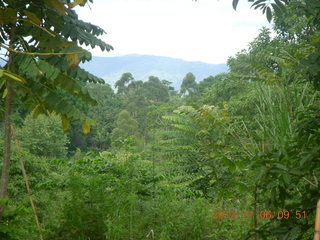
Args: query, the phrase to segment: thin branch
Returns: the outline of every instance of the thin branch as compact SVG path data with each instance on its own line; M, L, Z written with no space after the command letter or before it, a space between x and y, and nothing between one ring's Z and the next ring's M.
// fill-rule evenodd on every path
M231 135L236 138L237 138L238 141L242 146L249 156L250 155L252 158L254 155L245 145L242 141L239 135L236 133L231 132Z
M39 28L47 33L53 37L56 37L56 35L50 32L50 31L43 27L39 25L38 25L35 23L27 19L21 18L17 18L17 20L23 21L31 24Z
M6 62L7 62L9 61L3 58L1 56L0 59Z
M38 230L40 238L42 240L44 239L43 236L41 228L39 219L37 213L35 205L33 200L29 182L24 163L23 159L19 142L16 137L13 126L11 125L10 124L11 129L11 133L16 145L16 150L18 154L18 158L19 158L23 177L26 185L27 191L31 205L33 210L34 216Z
M86 3L88 6L91 11L92 9L88 1Z
M30 55L35 56L39 55L37 56L44 56L61 55L70 55L83 53L84 51L71 52L61 53L46 53L30 52L24 52L16 50L2 44L0 44L0 47L2 47L10 52L16 53L19 54Z
M319 182L318 184L318 180L316 176L315 175L314 171L313 170L313 175L315 182L315 183L318 187Z
M318 185L308 180L307 178L303 177L302 178L302 179L309 183L311 185L317 188L318 188Z

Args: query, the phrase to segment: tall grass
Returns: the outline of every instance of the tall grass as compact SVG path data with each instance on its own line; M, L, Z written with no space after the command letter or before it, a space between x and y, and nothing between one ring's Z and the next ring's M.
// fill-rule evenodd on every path
M283 151L293 138L295 135L293 128L296 123L296 118L298 113L303 111L314 103L318 93L313 91L311 93L311 86L308 84L301 84L297 83L291 84L278 83L272 86L264 85L260 85L257 89L259 93L259 102L257 103L258 113L257 120L259 128L257 130L257 135L260 140L260 146L262 151L268 151L276 149Z

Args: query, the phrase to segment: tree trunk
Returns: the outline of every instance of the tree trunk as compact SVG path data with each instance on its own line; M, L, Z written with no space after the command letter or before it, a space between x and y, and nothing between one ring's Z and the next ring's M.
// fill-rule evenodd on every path
M11 119L12 105L12 101L13 95L12 88L9 81L6 82L7 93L5 103L4 127L5 129L4 141L3 152L3 161L1 178L0 183L0 200L7 198L7 193L9 178L10 167L11 149ZM7 69L9 72L13 72L13 53L9 52L8 62L7 65ZM0 206L0 222L1 220L3 215L4 209L4 205ZM15 27L13 27L12 32L12 39L10 43L13 43L15 35L14 36Z
M8 82L7 87L7 94L5 104L4 129L5 128L4 142L3 155L3 162L1 179L0 184L0 200L6 198L7 196L7 191L9 179L10 160L11 154L11 120L12 98L12 90L10 85ZM0 206L0 221L3 215L4 207L4 206Z

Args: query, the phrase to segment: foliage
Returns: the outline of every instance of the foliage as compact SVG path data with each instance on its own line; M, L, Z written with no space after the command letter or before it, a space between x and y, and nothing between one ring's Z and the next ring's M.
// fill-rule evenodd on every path
M57 115L33 119L29 114L24 121L26 104L33 104L28 95L15 101L15 123L22 126L18 133L22 143L27 171L45 238L50 240L77 239L159 239L163 240L200 239L297 239L306 240L312 237L316 202L319 198L319 161L320 127L318 82L319 78L319 25L318 2L310 0L273 1L261 0L250 1L254 8L263 10L269 20L273 19L276 34L273 38L270 29L263 28L258 36L250 43L248 48L229 58L230 73L208 77L197 83L192 73L188 73L183 80L180 94L172 90L168 81L152 76L147 81L135 80L131 73L124 73L116 83L117 93L107 84L87 84L90 75L83 79L73 75L73 71L79 71L76 60L87 53L69 53L78 50L67 43L64 50L55 47L48 23L66 21L65 27L54 25L57 29L57 41L65 42L78 37L81 44L84 32L98 36L102 30L77 19L72 9L73 5L79 3L83 5L85 1L66 2L70 8L46 0L42 9L44 16L34 7L35 1L26 7L23 0L15 11L23 20L14 18L17 26L26 36L24 25L33 21L30 31L38 43L39 49L31 40L31 51L60 53L68 50L68 55L43 56L26 55L34 59L36 65L41 67L49 65L42 77L32 77L38 70L33 68L33 64L18 66L18 76L6 69L0 71L4 79L13 85L15 91L39 81L47 87L55 86L53 93L59 93L84 115L97 120L90 135L83 136L75 120L70 122L71 128L66 136L58 127ZM8 239L37 239L37 233L18 164L18 159L15 153L12 158L11 179L9 186L10 201L1 202L7 209L0 224L0 237ZM253 211L257 216L250 219L243 218L229 219L225 216L212 220L213 211ZM308 218L277 219L276 212L287 209L293 216L298 211L306 211ZM61 71L74 79L69 87L60 87ZM48 102L46 98L48 93L43 90L44 99L32 115L37 115ZM273 211L271 219L259 219L259 211ZM89 108L82 95L87 93L89 102L99 102L98 106ZM14 24L0 17L8 33ZM20 51L22 47L21 38L14 40L13 47ZM6 5L0 5L6 16L14 17ZM48 20L52 13L64 20ZM78 83L82 86L78 93L71 91ZM65 127L69 124L67 116L61 118ZM68 158L64 148L70 139ZM72 33L70 18L75 25L76 32ZM13 54L16 59L26 59L21 55ZM40 32L47 37L38 41ZM59 69L55 72L50 70L53 65ZM103 44L94 38L91 43ZM21 74L21 69L28 69L26 73ZM238 1L234 0L233 5L235 9ZM68 12L68 17L63 15L63 11ZM37 18L41 19L41 24L37 24ZM35 17L29 13L35 10ZM40 86L34 93L39 94ZM55 78L52 83L46 81Z
M107 149L111 147L111 131L115 128L117 116L123 107L123 102L119 95L115 94L112 89L108 84L88 84L87 87L90 93L98 103L98 105L85 110L86 114L93 119L95 119L96 123L91 129L90 134L86 135L82 134L79 127L76 122L71 122L71 128L69 132L70 137L69 152L72 153L78 148L84 151L99 151Z
M187 178L191 185L197 189L202 191L206 197L221 197L230 194L226 188L220 185L227 186L234 177L228 168L234 169L235 165L232 159L230 159L227 153L229 151L228 144L228 124L230 120L227 115L226 109L221 109L217 107L205 105L199 109L195 109L191 107L185 106L178 108L173 116L166 116L165 118L171 126L173 130L168 132L166 143L168 153L175 158L188 175L193 175L193 179ZM225 172L229 172L227 176Z
M196 93L197 91L197 84L195 80L195 76L190 72L189 73L188 72L184 78L183 77L182 83L180 89L180 93L183 94L188 95L192 95Z
M63 0L46 0L34 1L24 0L20 1L4 0L0 3L0 50L5 52L5 66L0 68L0 94L5 100L0 108L5 110L0 112L0 119L4 119L5 138L2 171L0 189L0 199L6 199L10 172L11 142L11 114L14 101L24 110L36 117L41 113L46 114L54 112L60 115L64 131L70 127L70 120L81 121L82 129L85 134L90 133L90 124L95 123L81 111L83 104L95 105L96 101L92 98L85 87L87 82L102 82L102 80L85 71L78 66L80 62L90 61L92 54L80 47L82 46L100 47L102 51L114 49L109 45L97 37L106 32L95 25L79 20L77 15L73 8L78 5L84 6L88 0L75 1ZM0 220L3 215L4 207L0 207Z
M134 79L131 73L127 72L128 73L123 73L121 77L115 84L115 88L119 89L118 90L118 93L121 94L125 92L125 88L133 79L134 81Z
M47 0L40 1L18 1L3 1L0 3L1 19L1 25L0 48L7 50L11 53L12 57L8 61L7 67L11 67L8 73L12 82L12 86L16 98L20 100L23 107L29 111L33 111L33 115L36 116L40 113L50 112L54 111L63 116L64 129L68 127L68 119L78 119L85 120L86 118L81 112L74 99L88 103L95 104L95 102L89 94L85 86L86 81L97 82L103 81L80 68L77 64L91 59L91 54L80 47L78 44L94 47L99 47L103 50L110 50L113 48L96 37L105 33L102 29L94 25L80 21L73 7L79 4L82 6L88 1L73 2L60 0L56 2ZM5 85L1 83L1 95L6 90ZM83 122L84 131L87 132L87 123Z
M27 150L34 155L50 157L65 157L67 152L67 145L69 141L66 135L61 128L61 120L57 115L51 114L49 116L41 115L35 119L30 115L27 116L24 122L24 126L18 131L18 137L21 141L22 147Z
M254 7L254 9L261 9L264 15L265 13L266 15L266 16L269 22L272 20L273 14L280 15L284 13L286 9L285 6L291 0L275 0L274 3L269 0L248 0L248 2L253 2L251 6L252 7ZM234 9L236 10L239 0L233 0L232 3Z
M157 77L153 76L150 76L147 82L144 83L143 86L145 92L144 94L149 102L167 102L169 99L169 88L166 82L162 81Z
M120 144L128 137L138 138L138 124L136 120L131 117L128 111L124 110L119 113L118 118L116 122L116 128L113 130L112 135L112 140L113 142L117 142Z

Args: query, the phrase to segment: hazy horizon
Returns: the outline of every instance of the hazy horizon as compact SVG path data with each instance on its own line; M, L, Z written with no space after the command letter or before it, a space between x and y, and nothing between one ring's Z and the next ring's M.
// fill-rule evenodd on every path
M260 29L264 26L271 26L264 15L258 10L254 10L250 8L251 4L245 1L240 1L236 12L232 7L232 1L198 0L197 2L190 0L107 0L95 0L90 6L78 7L75 9L78 14L80 19L98 25L108 33L101 38L114 47L114 51L108 52L102 52L98 49L92 49L93 56L121 56L131 54L151 55L171 57L181 59L188 61L198 61L215 64L222 63L226 63L228 57L233 56L242 49L247 47L249 43L258 35Z

